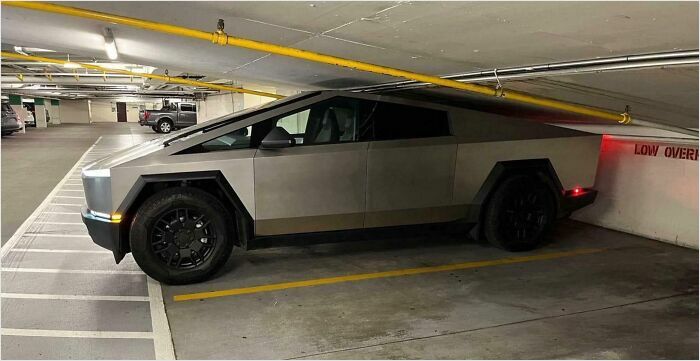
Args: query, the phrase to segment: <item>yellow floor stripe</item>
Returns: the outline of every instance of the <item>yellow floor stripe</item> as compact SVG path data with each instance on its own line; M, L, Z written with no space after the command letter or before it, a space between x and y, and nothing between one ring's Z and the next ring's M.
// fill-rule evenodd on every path
M384 278L450 271L493 266L527 262L553 259L600 252L606 249L590 248L563 252L549 253L518 257L513 257L491 260L469 262L445 265L414 268L371 273L349 275L308 280L273 284L231 289L196 293L176 295L173 297L174 301L186 301L265 292L294 288L307 287L339 283Z

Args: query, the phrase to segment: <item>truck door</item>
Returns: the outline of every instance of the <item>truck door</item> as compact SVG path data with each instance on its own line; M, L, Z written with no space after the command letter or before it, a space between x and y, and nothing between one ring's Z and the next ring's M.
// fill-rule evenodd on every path
M367 152L368 142L359 141L359 124L363 116L361 101L356 99L337 97L307 107L271 120L270 129L281 127L295 137L297 144L291 147L276 149L258 149L254 160L256 221L255 232L259 235L272 235L362 228L364 219L366 184Z
M367 160L367 191L365 228L450 221L461 217L460 209L452 206L455 163L457 146L455 137L451 135L448 115L446 111L385 102L378 102L372 116L372 131Z
M178 119L178 126L188 126L195 125L197 121L195 105L191 104L179 104Z

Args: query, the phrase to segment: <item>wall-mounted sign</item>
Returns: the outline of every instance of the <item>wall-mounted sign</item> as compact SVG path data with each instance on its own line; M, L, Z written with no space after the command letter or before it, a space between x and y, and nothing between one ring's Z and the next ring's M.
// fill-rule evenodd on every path
M672 146L653 144L635 144L634 153L635 155L639 155L657 157L662 157L676 159L684 159L698 161L698 148L679 146Z

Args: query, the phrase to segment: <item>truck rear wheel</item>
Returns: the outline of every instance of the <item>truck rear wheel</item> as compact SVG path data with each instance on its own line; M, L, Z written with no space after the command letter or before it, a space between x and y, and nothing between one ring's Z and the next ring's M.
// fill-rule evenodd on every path
M170 133L173 129L173 125L171 121L167 119L163 119L165 120L160 120L157 125L160 132L166 134Z
M518 175L507 179L496 189L487 205L483 222L485 237L493 244L501 248L514 252L531 250L542 244L552 226L555 216L555 199L548 186L534 176Z
M220 201L211 195L199 189L187 187L177 187L164 190L148 198L135 214L130 231L130 240L131 250L137 263L148 276L167 284L186 284L204 281L209 278L223 266L231 254L234 241L232 238L235 234L229 212Z

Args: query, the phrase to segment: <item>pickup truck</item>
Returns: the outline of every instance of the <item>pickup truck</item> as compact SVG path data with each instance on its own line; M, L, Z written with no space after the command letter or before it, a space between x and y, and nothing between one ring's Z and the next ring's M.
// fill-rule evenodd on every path
M234 246L250 250L282 237L294 243L307 236L338 237L341 230L348 238L367 237L388 227L407 226L465 224L464 232L476 239L485 238L497 247L516 252L532 250L543 243L555 221L593 202L601 136L532 121L481 112L437 102L380 95L333 91L302 93L225 116L149 141L83 167L82 180L87 201L81 215L94 242L112 251L118 263L130 251L138 264L150 277L170 285L205 281L226 263Z
M139 124L142 126L150 126L155 132L167 134L176 129L179 129L194 125L197 123L196 105L187 103L175 103L158 110L141 110L139 113Z

